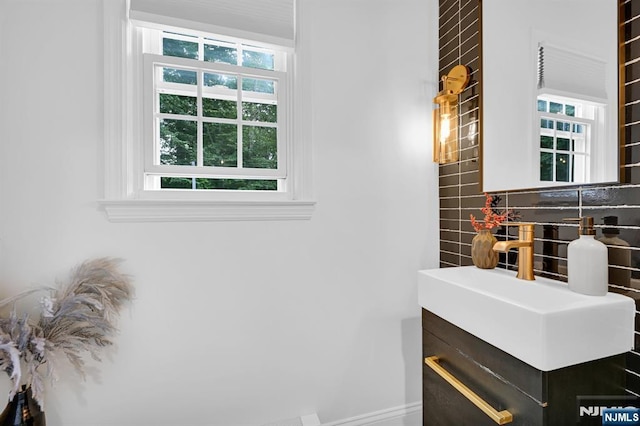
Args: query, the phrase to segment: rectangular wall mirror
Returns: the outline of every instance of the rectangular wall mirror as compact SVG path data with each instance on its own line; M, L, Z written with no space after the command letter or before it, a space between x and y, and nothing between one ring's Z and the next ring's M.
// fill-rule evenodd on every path
M620 79L619 54L619 0L481 0L482 56L481 74L482 106L481 130L482 190L487 192L610 182L619 182L619 152L621 122L619 118Z

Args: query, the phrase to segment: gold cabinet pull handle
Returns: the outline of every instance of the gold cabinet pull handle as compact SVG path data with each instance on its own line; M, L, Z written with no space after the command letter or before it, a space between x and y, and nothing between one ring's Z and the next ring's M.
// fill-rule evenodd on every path
M505 410L499 412L467 387L439 364L439 358L436 356L431 356L426 358L425 359L425 364L435 371L440 376L457 390L471 402L479 408L489 417L498 424L502 425L510 423L513 421L513 416L509 411Z

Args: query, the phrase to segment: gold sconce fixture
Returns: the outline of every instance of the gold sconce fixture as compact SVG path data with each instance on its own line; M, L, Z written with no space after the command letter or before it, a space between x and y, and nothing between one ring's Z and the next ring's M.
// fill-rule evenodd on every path
M468 84L470 78L469 73L469 67L462 65L457 65L446 75L442 76L442 89L432 101L438 106L433 112L434 128L434 140L433 161L441 164L459 161L458 114L458 96L465 88Z

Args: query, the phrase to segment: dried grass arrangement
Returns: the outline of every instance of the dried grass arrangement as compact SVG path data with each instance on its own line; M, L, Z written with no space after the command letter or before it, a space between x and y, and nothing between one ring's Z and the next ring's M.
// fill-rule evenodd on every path
M80 375L84 378L84 355L89 354L93 359L100 361L99 353L102 348L114 344L112 339L117 332L116 321L121 309L132 300L134 293L130 278L118 270L120 259L100 258L86 261L71 271L69 279L57 288L45 287L26 291L10 298L0 301L0 307L12 305L9 317L0 317L0 368L8 374L14 385L9 395L10 401L23 384L31 388L34 399L43 407L44 387L45 380L55 380L55 364L63 354ZM18 316L15 302L31 294L43 291L50 293L40 299L39 315L36 319L27 314Z

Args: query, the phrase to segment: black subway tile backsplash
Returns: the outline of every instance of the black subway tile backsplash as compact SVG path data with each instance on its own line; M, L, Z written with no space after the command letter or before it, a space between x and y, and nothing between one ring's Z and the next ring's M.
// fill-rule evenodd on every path
M511 192L508 196L508 204L510 208L516 208L524 206L543 207L579 207L579 201L578 190L572 189L556 190L540 190L533 192Z
M459 242L460 240L460 232L445 230L441 230L440 233L440 240L442 241L455 242ZM457 252L457 249L453 251Z
M446 68L445 68L444 72L441 72L441 76L447 74L450 68L457 63L457 59L459 56L458 49L453 49L453 50L443 56L441 59L443 63Z
M440 26L442 27L443 24L453 21L456 22L458 21L459 7L459 2L456 0L450 0L446 1L440 1Z
M479 171L475 171L466 173L460 175L460 181L461 185L476 184L479 182Z
M440 212L440 216L442 219L459 220L460 218L460 210L458 209L442 209Z
M464 53L472 50L473 49L477 49L480 47L475 39L477 37L470 37L472 38L465 39L461 39L461 44L459 47L461 52ZM465 65L470 66L469 64L465 63L464 62ZM474 67L475 70L478 67Z
M628 20L632 17L640 15L640 3L632 0L624 1L621 6L622 10L622 16L624 17L624 21Z
M634 62L625 66L625 77L627 81L632 81L637 80L640 76L640 62ZM625 101L629 102L629 99L625 99ZM639 21L638 19L639 23L640 25L640 19Z
M604 205L609 206L624 205L625 207L634 206L640 206L640 186L617 186L589 188L582 189L582 206L599 206ZM638 213L638 209L636 209L636 213Z
M517 210L521 216L521 221L525 222L529 222L553 224L558 224L563 223L565 218L575 218L579 217L579 208L562 208L558 209L544 208L525 208L523 207Z
M627 104L625 107L625 122L633 122L640 121L640 104L636 103L631 103L633 104Z
M460 190L459 186L450 186L446 187L440 187L439 192L439 196L442 197L448 197L446 198L454 197L458 197L460 194Z
M440 187L444 187L454 185L458 185L460 180L460 176L458 175L446 175L444 176L440 176L439 179L439 183Z
M466 6L462 7L460 13L460 26L462 31L470 27L474 28L477 31L479 28L478 24L479 16L479 5L474 2L469 2ZM466 40L471 37L469 37L463 39Z
M477 157L472 158L474 159L469 159L460 161L459 166L460 164L460 173L465 173L475 171L479 170L478 169L478 162Z
M627 368L631 369L633 371L640 371L640 354L639 354L635 352L629 352L626 356L626 362ZM640 316L636 315L636 327L640 329Z
M640 99L640 81L634 82L625 86L625 100L634 99ZM639 52L637 52L636 57L640 56L640 38L637 42ZM636 45L636 43L633 44Z
M624 132L625 144L631 144L640 142L640 123L635 124L627 125L626 124Z
M470 183L461 185L460 192L460 196L465 196L474 195L478 193L479 189L479 185L476 181L476 183Z
M441 198L440 201L440 209L444 209L459 208L460 203L460 199L458 198Z
M640 39L638 40L634 40L626 44L625 45L625 51L624 49L625 58L636 58L640 56Z
M625 16L626 19L627 17L627 21L624 25L624 34L625 40L632 40L640 35L640 20L636 19L631 19L632 17ZM632 1L631 3L636 3L636 1ZM632 16L637 16L636 14Z
M459 165L456 163L447 163L449 164L444 164L439 166L439 176L452 174L459 173Z
M461 34L460 35L461 40L467 40L471 38L478 38L479 36L479 20L475 20L465 27L460 27Z
M460 205L463 210L468 208L472 209L472 211L476 210L478 205L484 205L485 199L484 195L476 193L471 196L462 196L460 199ZM485 216L479 211L473 214L477 217L480 216Z
M441 240L440 245L440 250L442 251L457 252L459 244L458 242L450 242L445 240Z
M640 394L640 377L630 372L629 371L626 375L626 381L627 385L626 388L632 392L636 394Z
M465 148L460 151L460 160L463 161L471 161L477 157L477 153L475 149L471 148Z
M625 160L630 163L640 163L640 143L637 143L633 145L627 145L625 148Z
M622 179L623 182L629 184L640 184L640 165L636 166L628 166L624 168L624 172L622 174L623 178Z
M476 45L475 47L467 51L463 51L461 58L462 63L466 64L472 71L478 69L480 65L480 48ZM473 74L472 77L476 77Z
M457 219L453 220L452 219L440 218L440 229L443 230L459 230L460 228L460 220Z

